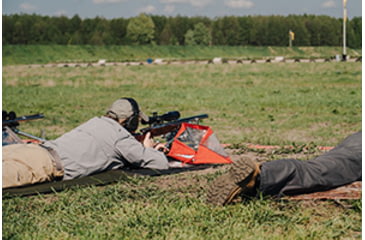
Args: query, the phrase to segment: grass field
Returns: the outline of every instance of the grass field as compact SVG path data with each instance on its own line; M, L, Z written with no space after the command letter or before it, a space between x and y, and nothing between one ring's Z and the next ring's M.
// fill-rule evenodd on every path
M361 129L361 63L340 63L282 63L239 65L184 65L97 67L83 68L32 68L21 65L3 67L3 109L14 110L21 115L41 112L45 114L45 119L22 124L20 129L38 136L42 128L50 140L56 137L94 116L103 114L110 103L119 97L128 96L136 98L145 112L179 110L183 116L207 113L210 117L203 123L211 126L222 143L236 144L249 142L258 144L295 145L307 144L332 146L347 135ZM212 207L205 204L205 189L208 183L224 171L224 167L217 170L158 177L140 177L102 187L75 188L58 193L21 198L2 199L3 239L361 239L361 200L345 201L290 201L267 199L254 200L225 207ZM294 153L257 152L252 154L270 159L285 157ZM304 160L320 153L316 151L295 155ZM238 154L246 149L238 149L238 153L231 150L232 154Z
M96 62L100 59L105 59L110 62L117 61L145 61L149 58L162 58L166 60L206 60L218 57L230 59L251 59L264 58L279 56L284 56L288 58L329 58L342 53L342 47L295 47L291 48L287 47L253 47L249 46L245 47L229 46L213 46L209 47L195 46L90 46L84 45L78 46L72 45L68 46L60 45L3 45L3 65L26 64L41 64L65 62ZM352 57L356 57L361 56L361 49L353 49L347 48L347 54Z

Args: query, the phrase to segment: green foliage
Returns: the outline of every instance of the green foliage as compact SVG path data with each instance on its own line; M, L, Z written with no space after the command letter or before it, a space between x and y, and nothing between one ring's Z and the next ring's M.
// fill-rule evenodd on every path
M148 44L152 43L152 42L154 38L155 27L154 22L153 22L151 17L144 14L140 14L139 16L131 19L128 24L127 29L127 36L131 41L132 43L141 45Z
M130 19L118 18L109 20L99 17L92 19L81 19L77 14L70 19L64 16L55 17L21 14L3 15L3 44L70 44L74 45L85 44L101 45L110 44L114 45L137 44L180 45L185 45L185 35L198 24L204 24L207 30L200 25L198 32L206 36L206 30L211 34L211 45L244 46L248 45L257 46L288 46L288 31L292 30L296 36L292 46L341 46L342 40L342 21L333 17L312 15L266 16L228 16L211 19L206 17L192 17L178 16L174 17L141 15ZM361 48L362 33L361 33L362 17L355 17L347 22L347 42L349 47L356 48ZM126 27L132 22L129 35Z
M210 44L211 42L211 36L208 28L202 23L198 23L195 25L193 30L188 30L186 34L185 35L185 44L188 45L202 45L206 46Z
M188 45L197 45L194 38L194 31L190 29L186 32L185 37L185 44Z
M193 27L193 23L190 20L190 18L181 16L176 16L175 18L171 18L170 24L172 33L177 42L177 45L185 45L184 38L186 32Z
M239 27L239 22L237 17L229 16L231 17L227 17L219 18L213 23L212 36L213 34L213 44L216 45L228 45L232 46L237 45L242 45L239 41L238 35L240 26Z

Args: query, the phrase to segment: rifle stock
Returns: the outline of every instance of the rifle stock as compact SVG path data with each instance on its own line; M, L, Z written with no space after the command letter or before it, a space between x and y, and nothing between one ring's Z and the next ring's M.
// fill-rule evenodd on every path
M184 118L173 121L166 123L145 128L144 128L139 131L141 132L134 135L137 140L141 142L143 141L147 133L149 132L151 133L151 137L161 136L179 129L180 125L185 122L186 123L194 121L198 121L205 118L209 118L207 114L200 114L202 115L191 116L193 117Z

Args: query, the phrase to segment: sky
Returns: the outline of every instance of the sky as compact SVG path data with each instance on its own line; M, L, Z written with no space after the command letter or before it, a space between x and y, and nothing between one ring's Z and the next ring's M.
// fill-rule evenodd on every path
M343 0L2 0L2 13L8 15L18 13L34 14L52 16L59 16L63 15L69 17L76 15L84 19L86 18L103 17L107 19L120 18L128 18L136 16L140 13L145 13L155 15L175 16L179 15L184 16L205 16L210 18L234 15L234 16L263 15L281 15L286 16L290 14L303 15L303 14L326 15L338 18L343 18ZM347 10L349 18L358 17L362 17L362 0L347 0Z

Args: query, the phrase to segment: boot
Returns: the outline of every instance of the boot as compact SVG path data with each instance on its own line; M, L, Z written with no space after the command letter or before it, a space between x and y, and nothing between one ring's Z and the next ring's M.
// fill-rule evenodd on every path
M232 202L235 197L242 193L246 193L254 189L258 177L260 173L260 169L258 163L254 160L247 157L243 157L232 164L232 165L228 172L222 175L215 179L208 189L207 198L207 202L213 205L223 206L228 204Z

